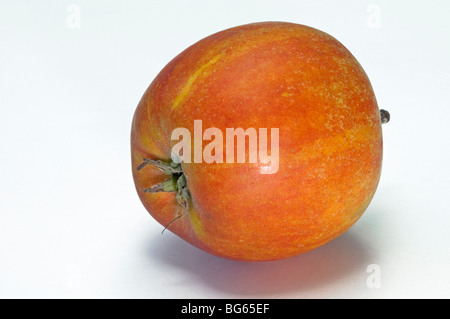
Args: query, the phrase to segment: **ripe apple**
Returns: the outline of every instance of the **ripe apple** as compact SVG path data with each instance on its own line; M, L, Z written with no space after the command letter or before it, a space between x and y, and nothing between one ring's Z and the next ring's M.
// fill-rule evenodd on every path
M153 217L166 228L193 245L214 255L238 260L255 261L277 260L306 252L325 244L347 231L363 214L373 197L379 181L382 161L382 122L373 89L365 72L353 55L338 41L326 33L307 26L283 22L262 22L235 27L211 35L192 45L169 62L151 83L138 105L133 119L131 136L132 169L137 192L144 206ZM185 128L194 133L194 121L202 120L203 128L216 128L224 132L229 128L278 128L279 168L272 174L262 174L263 161L238 163L196 161L177 163L171 154L173 146L180 141L172 139L172 132L178 128Z

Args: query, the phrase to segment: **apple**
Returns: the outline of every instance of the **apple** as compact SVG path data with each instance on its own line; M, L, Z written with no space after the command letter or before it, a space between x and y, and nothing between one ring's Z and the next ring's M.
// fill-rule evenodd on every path
M145 208L162 226L198 248L217 256L244 261L265 261L282 259L301 254L321 246L343 234L362 216L372 199L379 183L382 163L382 124L389 119L384 111L380 113L370 81L355 57L338 41L326 33L307 26L284 22L261 22L234 27L211 35L190 46L167 64L148 87L138 105L133 118L131 136L132 173L138 195ZM252 144L259 151L266 146L266 155L278 152L267 172L268 160L256 152L256 160L249 149ZM237 129L244 133L245 156L239 148ZM264 135L251 133L266 132L266 144L262 143ZM273 128L279 136L269 134ZM235 135L227 135L232 127ZM256 144L251 142L252 137L257 139Z

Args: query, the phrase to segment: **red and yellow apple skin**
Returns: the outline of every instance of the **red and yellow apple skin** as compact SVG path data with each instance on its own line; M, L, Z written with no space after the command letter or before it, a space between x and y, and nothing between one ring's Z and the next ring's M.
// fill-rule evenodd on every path
M279 171L274 174L260 174L261 163L183 163L182 166L192 198L192 205L185 215L172 223L168 229L196 247L218 256L245 261L262 261L282 259L310 251L334 239L349 229L363 214L373 197L379 181L382 161L382 135L380 113L371 84L361 65L343 45L330 35L310 27L286 22L263 22L234 27L206 37L185 50L164 67L145 92L136 110L132 123L131 146L133 176L138 194L144 206L155 219L165 227L184 209L177 202L175 193L145 193L143 189L165 180L168 176L150 165L141 170L135 169L147 158L170 161L171 147L179 141L171 141L171 133L175 128L184 127L193 132L194 120L202 120L203 128L214 127L225 133L226 128L279 128Z

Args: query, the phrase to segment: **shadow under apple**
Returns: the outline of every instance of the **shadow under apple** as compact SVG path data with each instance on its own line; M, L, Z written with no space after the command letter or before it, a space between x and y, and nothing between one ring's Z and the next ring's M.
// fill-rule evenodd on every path
M278 261L262 262L243 262L216 257L194 247L169 232L154 238L148 251L152 260L160 263L165 267L176 268L197 280L201 284L235 297L250 298L273 298L288 293L301 293L305 295L314 290L322 288L355 273L365 272L366 268L373 256L369 256L370 249L360 239L356 233L349 230L341 236L321 247L301 255Z

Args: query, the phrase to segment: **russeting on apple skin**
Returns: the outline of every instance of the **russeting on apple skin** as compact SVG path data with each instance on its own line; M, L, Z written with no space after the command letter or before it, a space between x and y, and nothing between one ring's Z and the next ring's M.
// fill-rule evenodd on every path
M132 171L138 195L146 209L161 225L193 245L214 255L244 261L264 261L281 259L304 253L327 243L347 231L363 214L373 197L379 182L382 162L382 122L376 99L368 77L354 56L337 40L325 32L307 26L285 22L263 22L239 26L216 33L197 42L182 52L166 65L149 86L138 105L133 118L131 136ZM194 132L194 122L201 120L203 131L207 128L216 128L225 134L227 128L279 129L277 172L266 174L261 173L267 164L261 161L238 163L175 162L171 155L172 149L180 140L172 140L172 132L179 127ZM202 148L211 142L204 139Z

